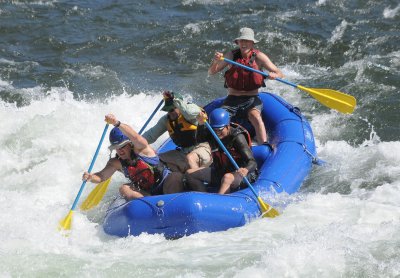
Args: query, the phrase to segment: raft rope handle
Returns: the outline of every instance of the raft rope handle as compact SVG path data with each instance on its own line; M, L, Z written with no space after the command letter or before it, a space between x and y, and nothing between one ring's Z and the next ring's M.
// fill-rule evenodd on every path
M310 152L305 144L302 144L298 143L303 147L305 152L311 157L313 165L314 164L318 164L319 159L317 158L319 157L317 157Z
M160 216L164 214L163 208L167 205L171 203L176 199L184 195L189 194L194 192L192 191L188 191L190 192L184 192L180 194L178 194L167 203L163 203L165 204L161 207L158 207L156 203L155 205L147 201L142 198L135 199L135 201L141 201L143 202L153 209L158 216ZM242 194L245 196L234 195L230 194L226 194L225 197L238 198L244 198L246 201L255 200L255 199L246 194ZM278 187L280 187L278 183L274 182ZM209 194L213 194L211 193L206 193Z
M191 193L192 191L190 192L183 192L179 194L178 194L167 203L165 202L161 209L159 206L158 208L157 204L153 204L143 198L140 198L134 200L136 201L141 201L148 205L149 206L159 215L159 211L173 201L178 198L184 195ZM160 196L162 196L161 194Z
M304 127L304 117L302 114L300 109L286 102L285 102L276 96L272 94L268 93L265 93L271 96L279 102L284 106L290 111L297 115L300 119L302 125L303 135L304 140L303 143L295 142L301 145L306 153L311 157L312 161L313 164L322 165L326 163L326 162L320 159L315 155L313 155L307 147L305 143L306 142L305 138ZM278 144L281 143L280 141Z

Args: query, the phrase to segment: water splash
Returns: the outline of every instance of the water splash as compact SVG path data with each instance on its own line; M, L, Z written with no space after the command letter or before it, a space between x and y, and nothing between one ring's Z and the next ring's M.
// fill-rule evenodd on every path
M398 15L398 14L400 10L400 3L398 6L393 9L386 7L383 12L384 19L385 18L393 18Z

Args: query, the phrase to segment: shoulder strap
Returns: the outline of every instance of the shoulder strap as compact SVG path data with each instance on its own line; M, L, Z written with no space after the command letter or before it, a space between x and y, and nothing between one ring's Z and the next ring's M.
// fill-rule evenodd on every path
M251 58L249 60L249 65L251 66L255 60L257 55L257 52L253 50L251 56Z
M252 144L251 138L249 132L245 128L238 124L233 122L230 124L234 129L234 130L232 134L234 136L241 133L244 134L246 140L250 148Z

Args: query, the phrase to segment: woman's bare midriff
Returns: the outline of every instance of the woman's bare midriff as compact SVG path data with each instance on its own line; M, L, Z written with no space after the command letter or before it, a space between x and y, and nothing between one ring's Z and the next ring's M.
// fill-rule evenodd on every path
M237 90L232 88L228 88L228 95L241 96L254 96L258 95L258 89L252 90L251 91Z

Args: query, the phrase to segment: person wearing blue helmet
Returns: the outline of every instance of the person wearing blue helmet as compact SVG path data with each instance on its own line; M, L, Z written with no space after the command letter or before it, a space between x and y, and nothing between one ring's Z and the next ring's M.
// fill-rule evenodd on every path
M209 120L210 125L239 166L237 171L233 165L208 130L203 126L207 116L203 113L199 116L199 124L204 127L198 131L198 135L202 140L206 139L211 146L212 151L213 162L209 168L204 167L196 170L189 170L186 179L188 184L193 190L205 192L207 190L203 183L211 184L213 186L219 186L218 193L225 194L240 188L246 186L243 181L243 177L247 177L251 183L256 180L257 174L257 164L250 147L251 143L249 134L244 128L234 123L231 123L229 114L225 109L217 108L210 113Z
M126 200L130 200L150 195L156 195L164 193L168 193L169 188L173 187L182 182L182 174L177 172L173 173L160 161L158 156L155 151L149 144L145 138L137 133L133 128L126 124L122 123L112 114L104 116L107 123L114 125L109 137L110 142L109 151L116 151L116 156L109 159L105 167L100 171L93 174L86 172L83 175L83 179L91 182L98 183L105 181L109 178L117 171L122 172L129 181L121 186L119 190L121 194Z

